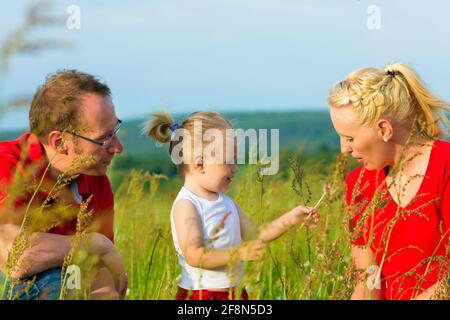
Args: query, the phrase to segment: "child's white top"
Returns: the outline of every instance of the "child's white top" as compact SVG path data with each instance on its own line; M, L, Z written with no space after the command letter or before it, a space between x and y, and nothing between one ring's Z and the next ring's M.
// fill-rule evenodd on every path
M179 263L182 269L181 280L179 284L180 287L188 290L194 290L220 288L230 288L238 285L242 277L242 262L231 268L227 266L223 268L211 270L195 268L187 264L184 258L178 242L173 216L173 208L176 202L181 199L187 199L195 206L201 222L203 236L205 247L219 249L237 247L241 242L240 221L237 208L233 200L220 192L218 199L212 201L198 196L188 190L184 187L182 187L172 207L171 216L171 228L175 248L178 254Z

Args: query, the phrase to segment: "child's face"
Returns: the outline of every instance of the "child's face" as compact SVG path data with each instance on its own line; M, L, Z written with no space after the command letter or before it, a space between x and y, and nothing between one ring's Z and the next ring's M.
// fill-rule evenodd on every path
M225 192L231 185L234 176L238 171L236 164L236 154L237 150L235 138L233 136L232 141L229 139L224 139L225 141L223 145L223 153L219 152L219 149L215 149L215 152L209 153L207 152L203 154L203 162L201 168L193 169L196 173L196 179L202 187L212 192ZM234 143L226 143L227 140Z
M238 171L238 167L234 164L225 164L212 163L204 165L203 183L203 187L210 191L215 192L226 192L230 187L234 176Z

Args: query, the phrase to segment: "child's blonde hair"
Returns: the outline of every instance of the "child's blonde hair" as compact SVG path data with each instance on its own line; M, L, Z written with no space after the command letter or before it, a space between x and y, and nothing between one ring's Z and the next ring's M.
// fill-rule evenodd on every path
M180 125L176 126L176 128L187 130L189 132L192 139L201 139L206 131L210 129L215 129L224 130L233 128L231 123L221 115L215 112L194 112L187 117ZM173 141L171 139L171 135L174 128L175 122L171 116L166 112L159 112L152 115L144 130L148 136L162 144L170 142L169 150L169 154L172 154L172 150L180 143L183 143L183 140ZM201 137L196 137L195 135L194 128L196 123L201 123ZM182 163L179 167L181 174L185 173L185 167Z
M418 76L410 67L402 63L395 63L387 65L383 70L370 67L360 68L349 74L346 79L334 86L330 92L328 102L331 107L340 108L351 106L357 115L358 125L374 125L380 117L386 116L399 125L413 126L414 118L422 127L425 134L431 138L448 135L439 122L448 127L448 120L444 112L449 110L449 103L436 97L423 85Z

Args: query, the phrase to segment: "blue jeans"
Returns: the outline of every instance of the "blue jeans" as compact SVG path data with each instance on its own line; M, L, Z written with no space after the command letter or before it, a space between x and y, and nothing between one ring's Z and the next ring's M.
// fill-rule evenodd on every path
M53 268L35 275L34 282L32 278L22 281L13 282L7 280L6 276L0 272L0 298L4 300L35 300L39 299L50 300L56 300L59 298L61 289L61 268Z

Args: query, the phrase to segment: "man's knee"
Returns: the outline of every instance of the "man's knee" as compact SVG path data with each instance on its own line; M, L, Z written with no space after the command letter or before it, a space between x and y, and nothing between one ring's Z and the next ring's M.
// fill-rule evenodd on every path
M120 298L115 286L113 277L112 276L108 269L104 268L100 268L98 271L96 276L92 284L91 291L91 300L115 300Z
M95 290L91 292L91 299L94 300L119 300L120 298L118 292L114 289L116 288L108 287L103 287Z

